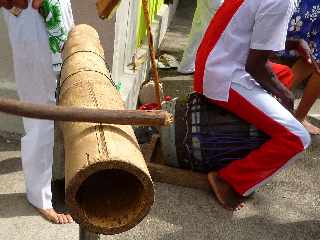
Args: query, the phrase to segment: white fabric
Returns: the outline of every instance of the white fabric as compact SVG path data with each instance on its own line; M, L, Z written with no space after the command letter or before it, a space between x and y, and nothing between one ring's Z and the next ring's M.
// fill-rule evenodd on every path
M70 1L63 1L57 0L57 2L60 6L61 14L61 26L65 33L68 33L70 29L74 26L74 21ZM57 53L52 53L52 62L54 71L58 74L60 73L62 65L62 59L61 52ZM49 33L56 36L57 32L54 32L58 30L56 29L51 29ZM61 33L59 30L58 37ZM61 50L62 52L62 47Z
M286 109L273 97L258 85L253 86L253 88L249 89L237 83L232 83L231 88L244 98L254 106L261 111L267 116L272 119L286 128L295 135L299 137L305 149L309 146L311 142L311 138L309 133L299 121ZM244 196L248 196L249 195L267 182L271 178L275 175L280 171L285 168L299 158L300 154L299 153L287 162L287 164L277 171L274 174L258 184L254 186L245 193Z
M267 1L265 0L260 5L257 10L255 16L250 46L251 49L268 50L276 51L280 51L285 49L285 45L288 27L289 22L292 16L296 6L296 1L280 0L276 1L272 0Z
M37 11L32 8L30 3L29 8L23 11L19 17L14 16L8 11L4 9L3 14L7 25L12 49L12 53L14 68L14 72L19 98L24 101L45 104L54 104L55 100L54 96L56 85L56 76L53 71L51 54L49 48L47 32L42 18ZM27 197L31 204L39 208L45 209L52 208L51 180L52 172L54 133L54 125L52 121L23 118L23 122L26 134L21 141L22 164L26 182Z
M229 96L229 90L232 82L236 82L250 89L254 87L256 83L252 77L245 71L245 66L250 48L261 50L265 50L278 51L284 49L288 25L296 4L296 0L265 0L261 1L251 0L245 0L232 18L216 44L210 53L207 60L204 76L203 93L208 97L216 100L227 101Z
M198 0L197 5L193 19L192 25L189 38L188 43L186 47L179 67L177 71L181 73L193 73L195 70L195 61L197 50L200 44L206 30L210 21L214 15L217 10L223 2L223 0Z

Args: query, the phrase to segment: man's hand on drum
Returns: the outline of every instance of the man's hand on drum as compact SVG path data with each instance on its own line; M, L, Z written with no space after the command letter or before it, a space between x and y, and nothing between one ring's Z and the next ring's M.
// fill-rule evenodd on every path
M3 8L10 9L14 7L22 9L26 9L28 6L28 0L0 0L0 8L5 7ZM35 9L39 9L41 5L42 1L43 0L33 0L32 3L32 7Z

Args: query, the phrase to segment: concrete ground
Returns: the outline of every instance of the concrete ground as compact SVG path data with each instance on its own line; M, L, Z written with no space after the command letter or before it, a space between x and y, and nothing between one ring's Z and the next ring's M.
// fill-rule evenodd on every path
M128 240L173 240L195 239L200 240L216 239L227 240L233 239L254 240L258 239L265 240L309 240L320 239L320 195L319 191L320 171L319 144L315 143L307 152L307 153L290 168L277 176L257 193L245 206L241 211L232 213L221 208L215 201L211 193L197 190L156 183L155 187L156 193L156 201L149 215L135 228L123 234L112 236L103 236L102 239L109 240L115 239ZM51 224L42 219L28 203L25 197L24 177L21 169L19 136L13 136L1 133L0 144L0 239L20 240L25 239L39 240L50 239L60 240L60 239L78 240L78 228L77 224L65 225L57 225Z
M313 240L320 239L320 194L319 190L320 174L319 139L313 139L314 142L305 155L287 170L280 173L268 184L262 188L245 206L241 211L233 213L224 210L215 202L212 193L163 184L155 183L156 201L149 215L135 228L123 234L112 236L102 236L103 240L190 240L209 240L213 239L226 240L236 239L241 240ZM73 240L78 240L78 226L74 224L61 226L51 224L43 220L27 202L25 196L24 178L21 169L19 135L0 132L0 239L20 240L24 239L41 240L49 239L60 240L64 239ZM192 16L194 5L191 0L182 0L180 5L178 14L175 22L178 23L182 16ZM185 24L181 28L173 26L168 34L184 39L180 48L186 43L186 37L187 29Z
M114 236L103 236L102 239L109 240L113 239L130 240L173 240L195 239L200 240L217 239L226 240L233 239L254 240L258 239L265 240L309 240L320 239L320 200L319 185L320 179L319 148L316 142L307 152L302 159L297 161L292 167L277 176L257 193L245 206L240 212L231 213L221 208L215 201L211 193L163 184L155 183L156 195L156 201L149 215L135 228L126 233ZM13 240L28 239L36 240L53 239L57 240L68 239L78 239L78 228L77 224L65 225L57 225L51 224L42 219L28 203L25 197L24 177L21 169L19 136L1 133L0 144L0 239L9 239Z

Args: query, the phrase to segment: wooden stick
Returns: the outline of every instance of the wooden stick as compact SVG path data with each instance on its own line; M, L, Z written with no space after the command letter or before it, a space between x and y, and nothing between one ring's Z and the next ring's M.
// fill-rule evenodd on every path
M115 110L95 109L87 108L65 107L52 105L36 104L9 99L0 98L0 111L10 114L31 118L45 119L61 121L78 122L82 122L103 123L108 124L131 125L144 125L149 126L156 125L162 125L166 126L170 125L173 121L172 115L164 111L156 110L158 111L129 110Z
M149 48L151 61L152 74L155 85L155 94L158 106L161 108L161 104L160 87L160 82L159 75L156 62L156 56L154 48L153 36L151 30L151 22L149 13L148 8L148 0L142 0L143 9L144 13L145 20L147 29L148 41Z
M163 165L151 163L147 163L152 179L157 182L165 183L184 187L199 189L208 191L211 190L208 183L207 176L206 174L194 172L192 171L186 170L170 167Z
M143 155L146 162L151 162L151 160L153 156L158 143L158 141L160 137L158 134L154 134L152 137L150 142L140 145L141 151Z
M164 183L185 187L192 188L208 191L212 189L209 186L206 174L191 171L177 168L170 167L162 164L151 162L152 155L154 155L156 151L156 141L159 137L154 135L150 143L148 144L144 144L141 146L143 154L149 170L151 176L153 180L157 182ZM165 160L161 161L165 163Z
M102 239L100 238L100 234L92 233L83 228L79 225L79 240L98 240Z

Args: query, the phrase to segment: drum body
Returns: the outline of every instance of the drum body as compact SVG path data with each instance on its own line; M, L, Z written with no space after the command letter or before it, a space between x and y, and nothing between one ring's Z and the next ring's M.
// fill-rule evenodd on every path
M251 151L258 148L268 140L269 136L259 131L252 125L246 122L233 114L209 101L205 96L197 93L191 93L187 103L183 105L178 103L171 107L171 111L175 112L175 125L168 129L161 130L166 133L170 132L171 138L166 140L165 137L161 142L164 155L168 155L167 164L171 166L202 172L216 171L224 167L233 161L244 158ZM172 147L173 143L175 147L175 151L173 155ZM184 116L181 112L185 112ZM178 114L183 116L177 116ZM169 152L172 154L167 154Z

